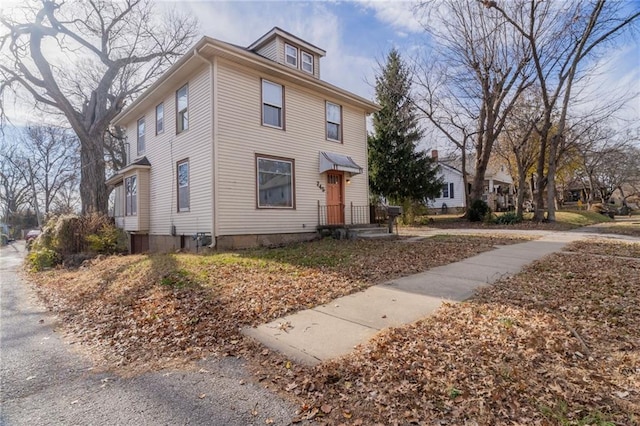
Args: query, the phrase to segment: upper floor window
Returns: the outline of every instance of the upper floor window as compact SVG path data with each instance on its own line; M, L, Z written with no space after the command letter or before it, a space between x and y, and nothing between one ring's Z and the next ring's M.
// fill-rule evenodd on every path
M156 106L156 134L158 134L163 133L164 129L164 110L163 103L160 103L160 104Z
M307 72L309 73L313 73L313 57L312 55L308 53L303 51L302 53L301 51L301 66L302 70Z
M337 141L341 141L342 131L341 121L342 115L342 110L340 105L334 104L330 102L326 102L326 138L332 140Z
M190 211L189 183L189 162L187 159L177 163L177 183L178 191L177 198L178 212Z
M143 117L137 121L137 155L141 155L145 153L145 118Z
M125 178L125 216L132 216L137 214L137 177L136 175Z
M188 85L187 83L176 92L176 108L177 128L176 132L179 133L183 131L188 129L189 125L188 118Z
M298 49L295 47L288 44L285 44L285 61L287 64L297 68L298 64Z
M257 188L258 198L257 202L258 208L294 208L294 160L268 157L264 156L257 156Z
M273 83L266 80L262 80L262 124L279 128L283 128L283 86L278 84Z

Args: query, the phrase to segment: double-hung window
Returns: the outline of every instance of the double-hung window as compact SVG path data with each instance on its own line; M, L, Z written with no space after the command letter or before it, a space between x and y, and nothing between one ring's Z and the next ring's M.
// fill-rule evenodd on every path
M256 155L257 179L257 204L258 208L294 208L294 160L281 158Z
M285 60L288 65L298 68L298 49L295 47L288 44L285 44Z
M452 182L448 183L444 183L443 185L441 198L449 198L453 199L454 197L454 184L455 183Z
M136 175L125 178L125 216L133 216L137 214L137 177Z
M164 110L163 103L160 103L160 104L156 106L156 134L160 134L164 132Z
M177 195L177 202L178 212L190 211L189 183L189 160L183 160L177 163L177 186L178 190Z
M338 141L338 142L342 140L342 128L341 124L342 114L342 106L326 101L326 136L328 140Z
M265 125L279 128L283 128L283 107L284 101L283 92L284 94L283 86L266 80L262 80L262 123Z
M142 156L145 152L145 118L143 117L137 121L137 154Z
M188 85L187 83L176 92L176 116L177 122L176 133L181 133L189 128L188 111Z
M313 72L313 56L310 54L306 52L302 51L301 54L301 69L304 71L312 74Z

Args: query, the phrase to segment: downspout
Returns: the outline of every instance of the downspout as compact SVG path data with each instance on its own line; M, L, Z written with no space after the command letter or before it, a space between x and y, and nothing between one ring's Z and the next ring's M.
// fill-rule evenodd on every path
M218 236L217 223L218 190L217 186L218 178L217 153L218 145L217 130L218 132L217 113L218 102L217 91L215 88L217 81L217 56L214 56L212 60L208 60L199 53L198 49L194 49L194 57L197 57L209 66L209 75L210 97L212 104L211 112L212 140L212 158L213 172L212 176L213 180L212 184L213 192L212 197L213 201L212 218L212 241L208 248L215 248L217 243L217 234Z

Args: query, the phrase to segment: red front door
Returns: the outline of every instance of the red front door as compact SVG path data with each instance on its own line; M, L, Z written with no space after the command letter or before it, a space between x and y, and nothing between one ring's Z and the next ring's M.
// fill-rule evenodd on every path
M344 204L343 181L343 172L327 172L327 198L326 202L327 206L327 224L344 224Z

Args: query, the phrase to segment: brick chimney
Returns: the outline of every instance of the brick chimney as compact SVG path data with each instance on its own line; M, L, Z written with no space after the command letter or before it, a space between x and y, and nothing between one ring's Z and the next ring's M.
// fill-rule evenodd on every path
M437 149L433 149L431 152L431 156L433 160L437 162L438 160L438 151Z

